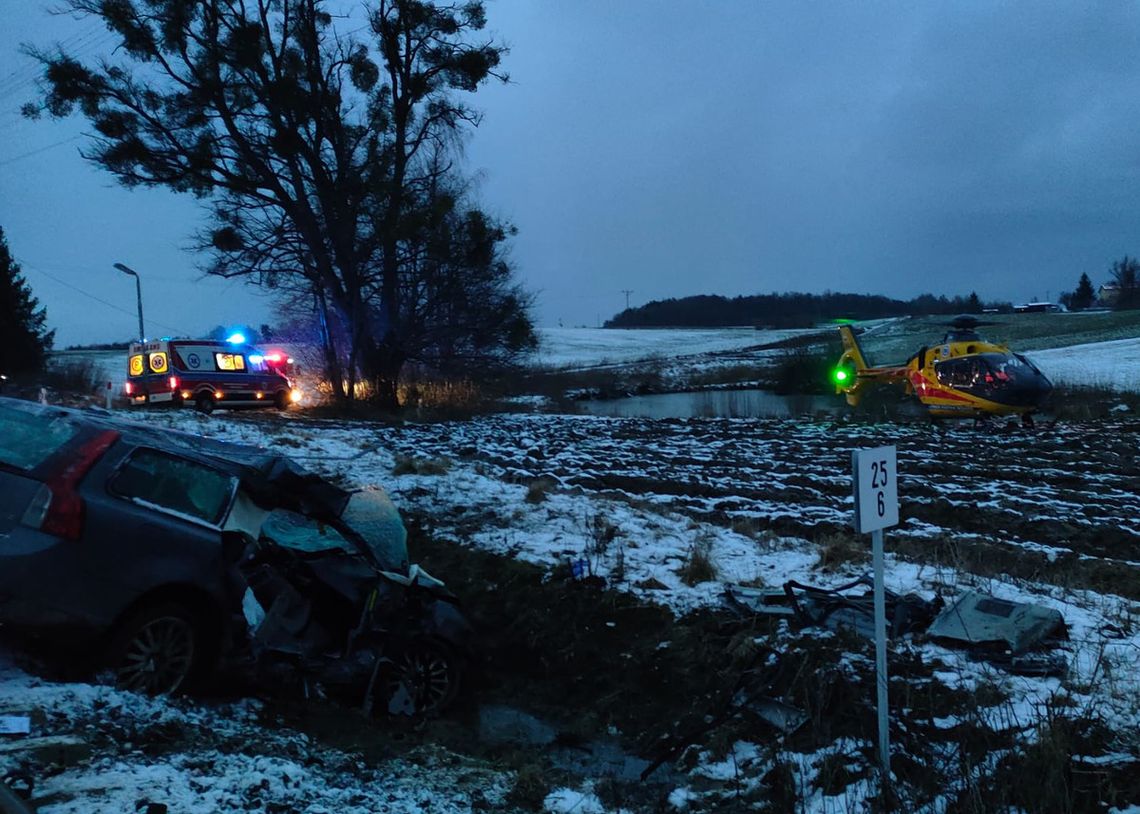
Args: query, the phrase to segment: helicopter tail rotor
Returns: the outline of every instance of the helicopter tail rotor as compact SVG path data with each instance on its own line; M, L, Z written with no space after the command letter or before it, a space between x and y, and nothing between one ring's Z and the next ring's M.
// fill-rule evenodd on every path
M850 406L857 406L861 395L860 391L863 383L859 378L859 371L867 370L870 366L854 333L850 326L844 325L839 328L844 351L832 373L833 380L837 393L844 393Z

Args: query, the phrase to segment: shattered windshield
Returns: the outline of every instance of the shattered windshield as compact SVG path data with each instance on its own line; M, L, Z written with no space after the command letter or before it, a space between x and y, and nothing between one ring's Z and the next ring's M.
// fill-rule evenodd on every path
M261 534L284 547L311 553L333 550L339 550L354 553L356 548L333 527L295 512L278 509L271 512L262 525Z
M384 491L377 488L370 488L353 493L341 516L345 523L363 538L384 569L405 573L408 567L407 533L396 507Z
M341 516L341 520L367 545L383 569L405 573L407 569L406 531L395 506L385 493L378 489L366 489L352 494ZM277 509L270 513L261 527L261 534L283 547L310 553L338 550L358 554L358 547L339 530L328 524L292 511Z

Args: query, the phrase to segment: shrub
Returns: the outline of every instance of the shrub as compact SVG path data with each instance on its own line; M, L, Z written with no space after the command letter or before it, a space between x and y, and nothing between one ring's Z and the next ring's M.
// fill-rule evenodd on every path
M795 347L783 352L777 359L773 372L773 389L780 394L830 394L833 390L831 372L840 354L839 349L833 349L830 345L824 349L816 347Z
M61 364L49 366L44 375L44 384L58 391L88 394L93 392L103 384L100 371L92 360L74 360Z

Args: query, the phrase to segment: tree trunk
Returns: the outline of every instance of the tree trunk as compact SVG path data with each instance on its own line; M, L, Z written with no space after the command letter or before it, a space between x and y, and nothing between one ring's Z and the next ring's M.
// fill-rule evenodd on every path
M396 346L387 342L383 342L378 346L374 346L365 357L365 373L375 390L375 399L378 406L387 411L398 411L400 407L398 388L401 371L406 361L406 355Z
M322 291L318 288L316 292L317 308L321 332L322 348L325 360L325 373L337 402L342 404L351 398L351 394L346 394L344 386L344 375L336 345L335 339L329 324L327 301Z

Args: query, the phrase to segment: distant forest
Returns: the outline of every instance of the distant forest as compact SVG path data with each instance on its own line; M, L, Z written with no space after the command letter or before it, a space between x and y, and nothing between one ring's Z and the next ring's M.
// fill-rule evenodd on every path
M703 295L656 301L623 311L605 323L606 327L618 328L750 326L780 328L810 327L820 322L842 318L862 320L909 315L930 315L978 313L991 308L1001 310L1010 308L1009 303L982 303L974 292L966 297L957 296L952 298L924 294L910 300L892 299L884 296L826 292L822 294L791 293L744 296L729 298L717 295Z

